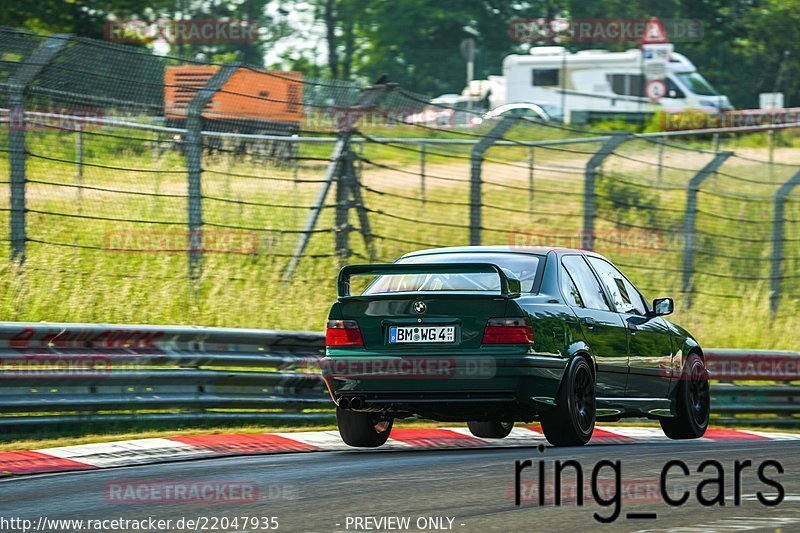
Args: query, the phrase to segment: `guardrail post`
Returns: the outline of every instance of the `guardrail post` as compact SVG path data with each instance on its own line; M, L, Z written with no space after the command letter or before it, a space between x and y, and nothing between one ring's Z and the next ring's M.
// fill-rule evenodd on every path
M481 238L482 212L481 208L482 192L482 166L483 158L487 150L508 131L516 121L516 117L507 116L502 118L473 148L471 154L470 206L470 230L469 241L470 245L481 245Z
M691 296L690 292L694 265L696 225L697 203L698 192L703 183L716 172L719 168L734 152L726 151L719 153L689 181L687 193L684 221L684 247L682 277L682 288L685 298L687 308L691 306Z
M10 109L9 122L10 223L11 259L21 263L25 261L26 241L26 124L24 100L26 88L55 57L72 37L70 34L56 34L49 37L17 70L8 82L9 104Z
M188 209L189 251L188 259L190 280L198 280L202 274L202 142L201 132L203 119L202 113L206 105L210 103L214 96L238 69L239 64L225 64L210 78L203 88L199 90L188 105L186 128L186 161L188 177Z
M582 243L582 248L588 250L592 250L594 246L595 193L596 181L597 172L606 158L613 153L616 148L627 140L630 136L630 132L618 132L609 137L600 147L598 151L591 157L587 163L585 170L584 197L584 209Z
M771 263L771 273L770 278L771 282L770 303L771 311L774 315L777 311L780 303L782 280L782 270L784 227L784 204L787 197L796 186L800 185L800 170L785 183L780 187L775 196L774 203L773 228Z

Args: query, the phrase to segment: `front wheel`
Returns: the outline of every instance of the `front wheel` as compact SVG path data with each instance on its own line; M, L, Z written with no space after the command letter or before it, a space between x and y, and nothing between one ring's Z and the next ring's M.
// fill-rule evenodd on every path
M388 440L393 424L393 419L384 419L375 413L346 410L336 407L336 413L338 429L343 441L350 446L357 447L367 447L372 448L381 446Z
M660 423L665 435L671 439L693 439L703 436L708 426L710 415L710 390L708 382L708 372L701 357L696 354L690 354L687 359L677 387L676 410L676 417L661 419Z
M514 422L490 421L468 421L468 427L470 431L475 437L484 438L503 438L509 435L514 426Z
M577 446L586 444L590 439L594 430L596 409L595 386L594 377L590 364L582 357L574 357L567 367L556 398L557 408L542 414L541 419L542 429L547 440L554 446Z

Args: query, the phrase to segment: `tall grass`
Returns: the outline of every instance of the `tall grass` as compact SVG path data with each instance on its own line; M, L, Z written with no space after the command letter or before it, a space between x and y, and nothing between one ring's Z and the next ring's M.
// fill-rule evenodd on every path
M125 140L145 134L103 129L120 137L86 134L83 177L76 175L74 134L42 131L29 134L28 183L28 255L24 265L12 264L6 230L0 237L0 311L3 320L188 324L264 328L320 330L335 292L335 276L344 259L335 256L334 189L330 194L297 272L288 282L282 279L323 178L333 144L303 144L297 166L285 166L263 157L214 152L204 156L203 211L206 231L243 233L247 246L226 245L206 253L202 275L196 283L189 282L186 250L139 253L113 250L121 232L140 236L149 232L182 234L187 214L185 163L179 151L148 140ZM691 308L681 290L682 229L686 182L711 156L670 146L662 157L666 167L656 176L657 145L635 140L608 159L598 185L596 226L601 236L641 226L657 233L664 242L656 249L638 249L598 240L598 250L615 260L648 297L672 295L678 300L675 320L690 329L707 346L796 349L800 330L798 273L800 211L797 200L788 203L784 301L777 316L770 315L768 282L764 279L769 269L772 193L794 168L772 168L739 158L725 164L725 173L752 179L753 183L719 176L707 184L708 190L728 196L702 196L698 230L721 237L706 238L696 260L699 271L738 276L733 278L696 274ZM417 145L364 143L359 167L378 261L390 261L407 252L424 247L468 244L470 146L427 146L423 181ZM523 234L546 242L554 235L579 235L583 210L583 168L599 144L588 142L547 149L500 145L490 150L483 164L483 243L507 245ZM506 137L525 140L564 137L572 134L544 128L515 128ZM351 214L351 263L369 260L355 214ZM0 183L0 228L8 229L9 185ZM422 136L418 129L386 128L370 134L397 137ZM0 152L0 176L8 176L8 155ZM747 155L766 160L766 149L751 148ZM532 174L527 166L531 155L536 165ZM755 242L736 240L736 236L755 238ZM470 138L452 133L449 138Z

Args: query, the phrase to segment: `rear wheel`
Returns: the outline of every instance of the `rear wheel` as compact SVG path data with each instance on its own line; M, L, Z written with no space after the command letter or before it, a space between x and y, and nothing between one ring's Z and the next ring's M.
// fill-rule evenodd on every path
M490 421L471 421L467 423L470 431L475 437L486 438L503 438L509 435L514 426L514 422Z
M556 398L557 408L542 414L541 421L543 432L548 441L555 446L573 446L584 445L590 440L595 424L595 383L591 367L584 357L574 357L568 366L563 379Z
M392 419L385 420L375 413L351 411L336 407L337 426L344 442L350 446L357 447L379 447L386 442L390 434L393 423Z
M692 439L701 437L707 429L710 415L710 391L708 381L708 372L701 357L696 354L690 354L687 358L683 372L677 386L676 411L676 417L661 419L660 423L666 436L672 439Z

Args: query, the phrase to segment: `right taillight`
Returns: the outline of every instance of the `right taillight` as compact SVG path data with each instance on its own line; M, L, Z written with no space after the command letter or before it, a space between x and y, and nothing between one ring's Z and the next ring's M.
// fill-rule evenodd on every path
M523 318L493 318L488 320L483 337L482 344L533 344L534 340L534 334L533 327Z
M332 347L363 346L363 341L359 327L356 321L352 320L328 320L326 331L326 346Z

